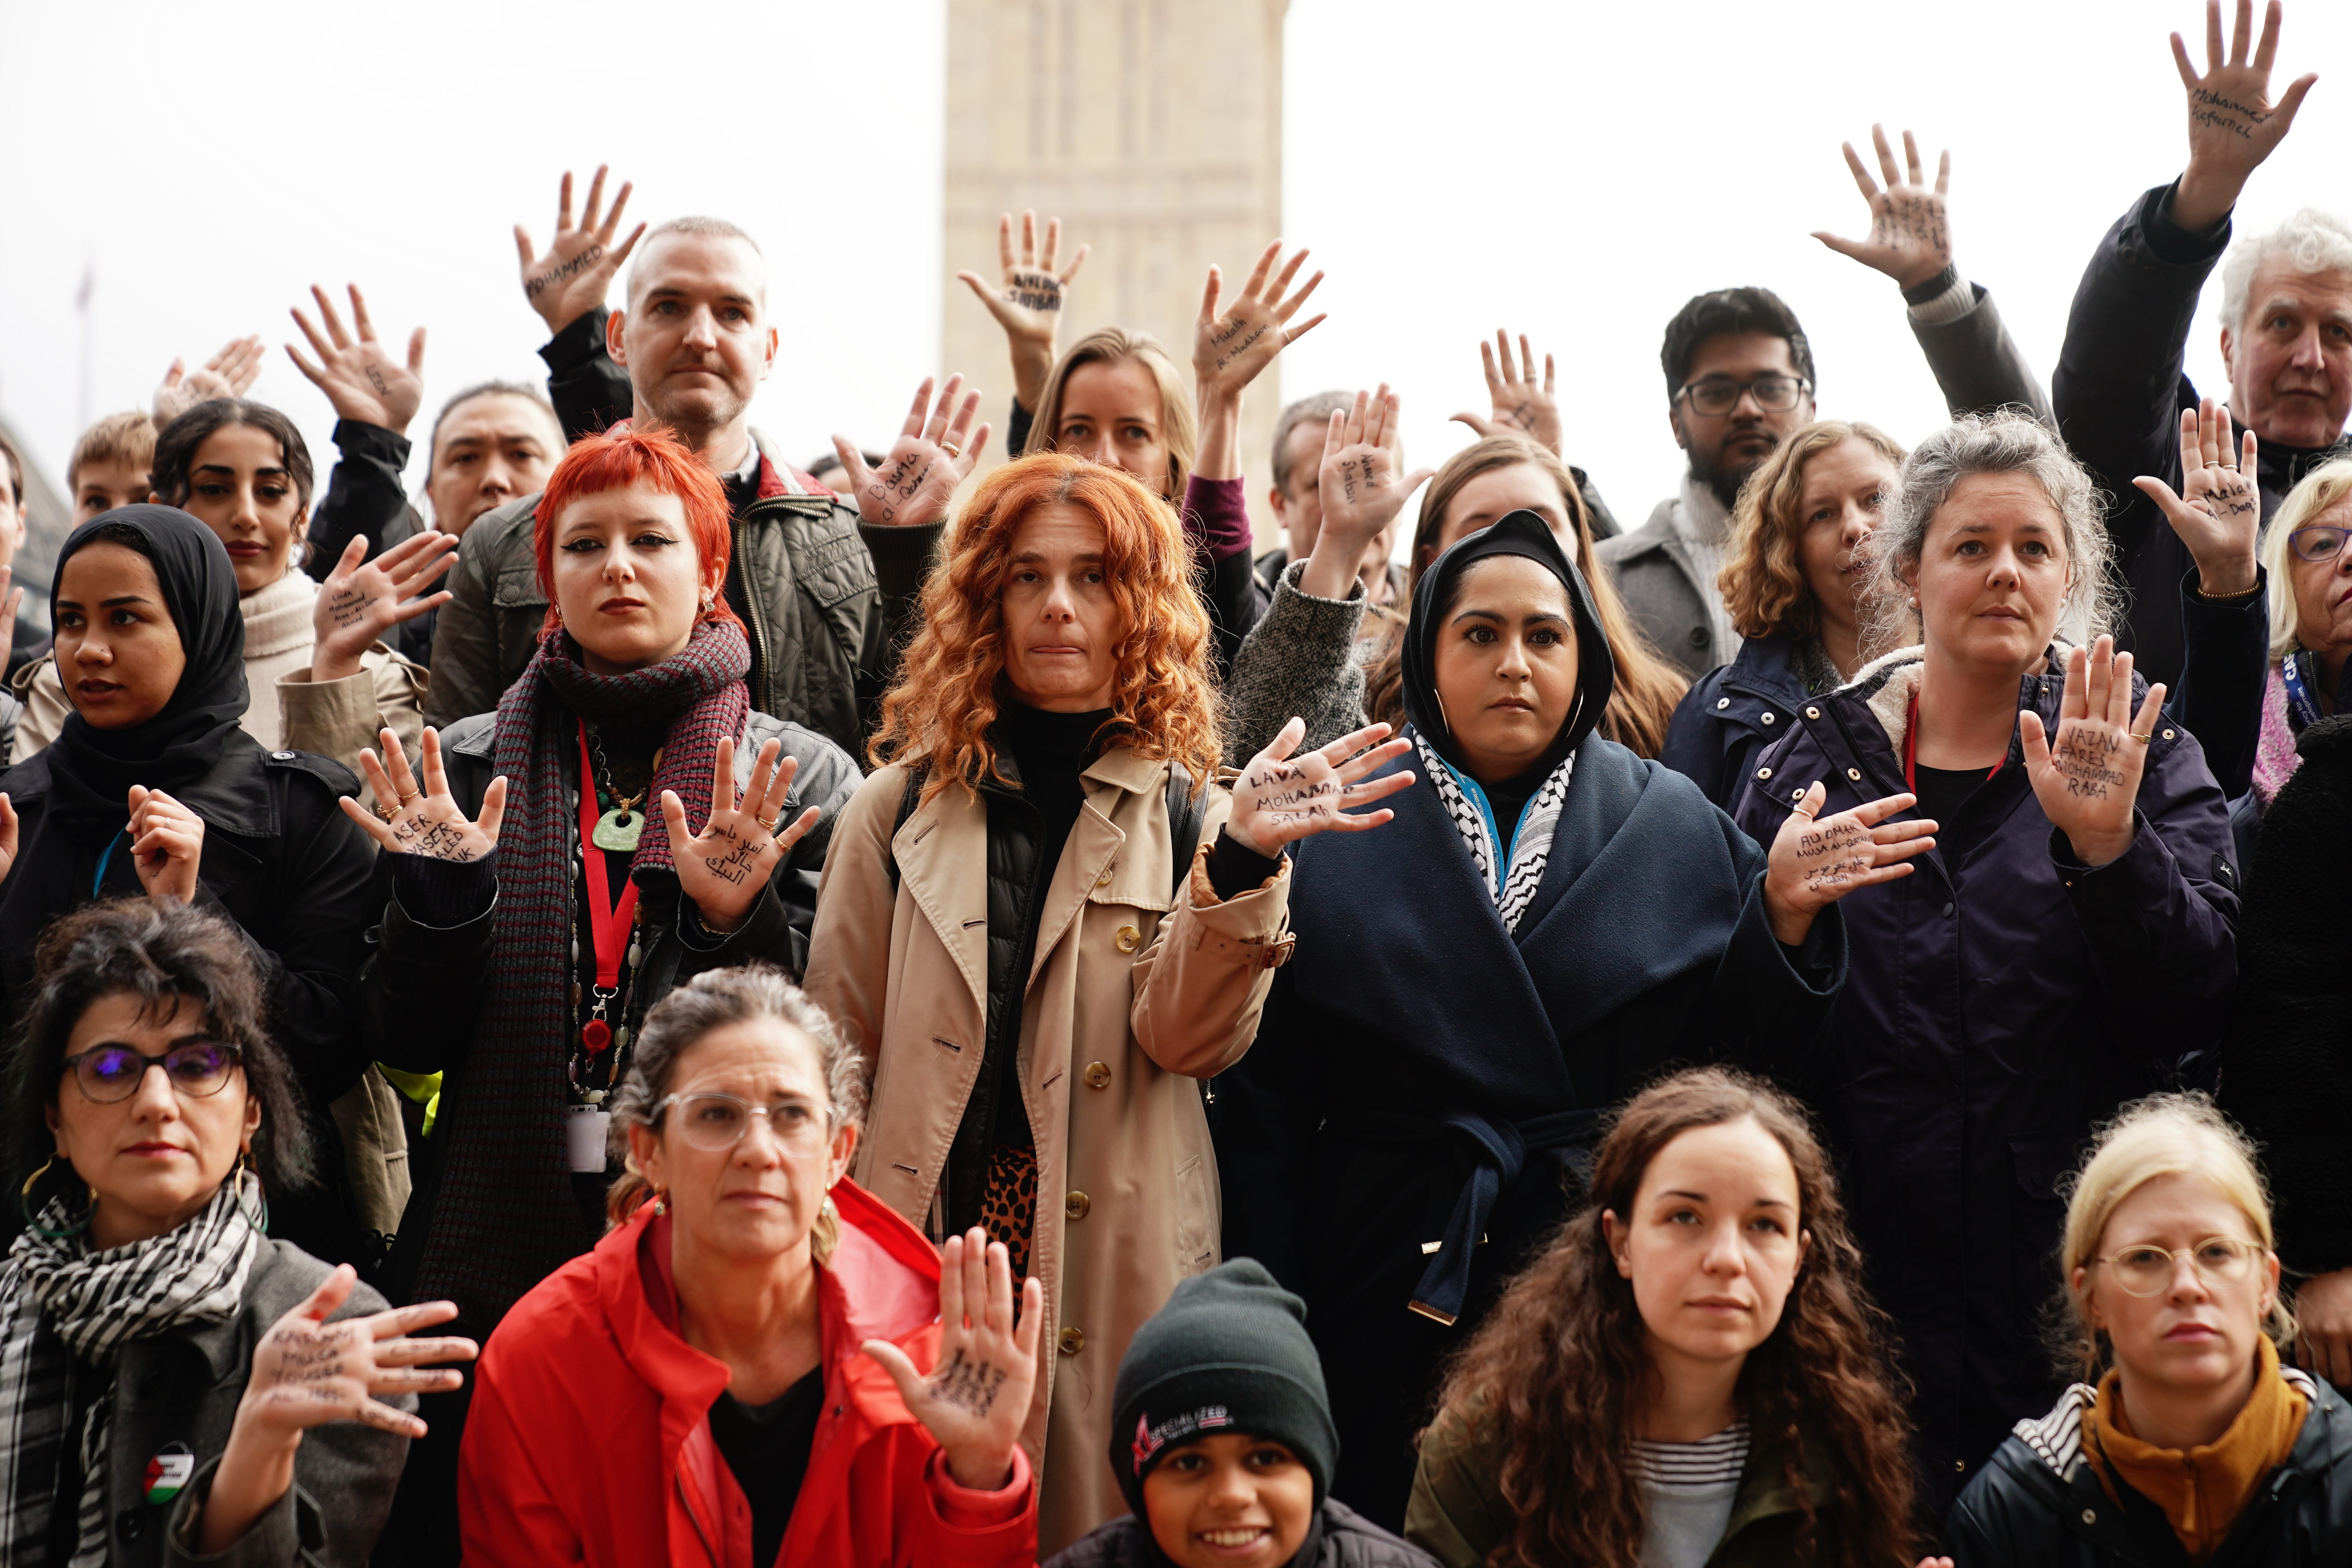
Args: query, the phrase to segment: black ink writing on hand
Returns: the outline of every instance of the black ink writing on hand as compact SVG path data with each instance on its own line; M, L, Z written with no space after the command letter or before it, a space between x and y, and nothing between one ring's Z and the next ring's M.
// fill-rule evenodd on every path
M389 398L390 389L378 365L371 363L363 367L364 373L379 396Z
M1869 831L1851 818L1833 818L1800 834L1796 853L1801 878L1806 892L1833 895L1853 886L1856 878L1873 868Z
M467 843L462 826L442 821L432 821L420 817L405 817L394 823L391 829L395 846L400 851L449 862L467 863L478 858L478 851Z
M732 885L740 886L755 868L760 855L769 845L764 837L745 840L730 827L719 827L706 832L705 837L723 841L727 847L723 853L703 855L704 865L710 873Z
M1237 334L1248 328L1248 334L1229 350L1221 353L1215 362L1215 368L1221 371L1228 367L1250 350L1267 330L1264 323L1252 327L1247 322L1235 321L1224 331L1212 334L1212 344L1221 348Z
M374 601L375 596L348 586L336 591L328 605L329 616L338 629L349 628L367 619L369 611Z
M1063 308L1063 286L1060 279L1050 272L1024 268L1014 270L1003 292L1003 299L1020 308L1034 311L1057 312Z
M982 1418L991 1411L1008 1373L985 1359L969 1358L961 1347L952 1352L949 1363L935 1373L927 1389L933 1398Z
M2254 128L2268 119L2267 114L2203 88L2192 89L2190 117L2192 124L2213 126L2243 139L2251 139Z
M2122 737L2079 726L2065 732L2053 756L2069 795L2083 799L2105 800L2112 790L2123 787L2127 781L2122 769L2115 765Z
M604 255L604 246L595 243L577 257L558 264L538 277L526 281L526 296L535 298L548 289L571 279L597 262Z

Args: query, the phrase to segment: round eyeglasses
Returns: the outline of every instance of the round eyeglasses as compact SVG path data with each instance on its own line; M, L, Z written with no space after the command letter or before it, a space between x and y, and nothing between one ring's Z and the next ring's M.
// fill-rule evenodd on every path
M2189 1258L2200 1279L2207 1284L2240 1284L2249 1278L2263 1249L2252 1242L2232 1237L2211 1237L2187 1249L2168 1249L2149 1244L2129 1247L2110 1257L2093 1259L2110 1268L2119 1286L2132 1296L2147 1298L2164 1294L2173 1283L2176 1258Z
M122 1045L103 1045L68 1058L62 1066L72 1072L84 1097L99 1103L118 1103L132 1098L151 1068L161 1068L174 1092L187 1098L208 1098L220 1092L242 1060L240 1047L224 1041L194 1041L177 1045L160 1056L148 1056Z
M2342 553L2347 537L2352 537L2352 529L2330 525L2315 525L2297 529L2290 535L2289 543L2294 553L2303 560L2315 563L2333 562Z
M1811 384L1801 377L1778 373L1762 375L1742 384L1727 377L1710 377L1689 383L1677 395L1687 401L1694 410L1706 416L1722 416L1733 410L1743 393L1752 396L1759 408L1768 412L1786 412L1796 408Z
M730 1094L714 1092L668 1095L653 1109L656 1120L675 1105L678 1110L677 1131L688 1145L705 1152L722 1152L740 1142L755 1116L766 1118L771 1138L786 1148L804 1147L821 1140L826 1119L803 1100L782 1100L771 1105L756 1105Z

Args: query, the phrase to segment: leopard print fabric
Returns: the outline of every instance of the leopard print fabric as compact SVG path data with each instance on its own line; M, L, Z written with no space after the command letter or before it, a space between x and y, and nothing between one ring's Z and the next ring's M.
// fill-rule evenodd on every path
M1016 1283L1027 1278L1036 1216L1038 1169L1034 1147L998 1144L993 1151L987 1185L982 1200L982 1225L992 1240L1003 1243L1009 1251L1012 1277Z

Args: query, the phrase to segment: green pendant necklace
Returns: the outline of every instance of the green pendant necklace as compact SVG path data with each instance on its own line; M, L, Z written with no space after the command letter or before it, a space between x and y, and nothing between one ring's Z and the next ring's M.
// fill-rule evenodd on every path
M602 850L634 854L639 846L646 815L638 808L651 793L651 783L635 795L622 795L611 783L612 770L594 726L587 727L600 779L591 782L598 790L600 799L608 799L614 803L598 816L590 841ZM653 758L653 772L657 775L663 751L657 748Z

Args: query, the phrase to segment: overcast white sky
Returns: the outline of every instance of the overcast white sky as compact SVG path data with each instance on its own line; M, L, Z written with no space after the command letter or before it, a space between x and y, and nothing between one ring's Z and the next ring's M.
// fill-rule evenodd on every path
M42 5L0 5L0 408L56 479L81 421L77 286L95 273L88 414L143 405L163 365L251 331L282 343L309 282L362 281L385 335L428 324L427 406L473 379L539 375L540 325L518 290L510 225L549 229L559 173L608 160L637 181L636 213L719 212L745 223L767 247L784 346L755 417L791 451L815 454L835 428L885 444L914 382L935 367L943 275L992 258L939 254L944 10L939 0L515 6L423 0L392 8L250 4ZM1943 417L1891 283L1819 247L1811 229L1861 233L1866 217L1836 148L1879 120L1953 152L1954 231L1961 268L1995 290L2023 348L2045 378L2089 247L2137 192L2179 172L2185 111L2165 34L2202 30L2194 0L1598 5L1514 0L1440 7L1398 0L1294 0L1287 21L1286 227L1331 273L1318 299L1332 318L1280 363L1283 394L1389 379L1404 394L1411 460L1433 463L1468 437L1445 416L1484 404L1476 340L1507 323L1559 358L1570 447L1630 527L1677 479L1656 355L1663 323L1691 293L1735 283L1768 284L1791 301L1816 343L1823 414L1867 417L1912 440ZM2342 176L2352 139L2352 71L2323 81L2240 209L2242 229L2314 200L2352 205ZM2290 0L2280 79L2352 57L2352 5ZM289 409L331 461L325 402L277 351L253 395ZM2220 385L2210 309L2195 332L2192 374ZM1010 374L999 362L964 368L999 402Z

